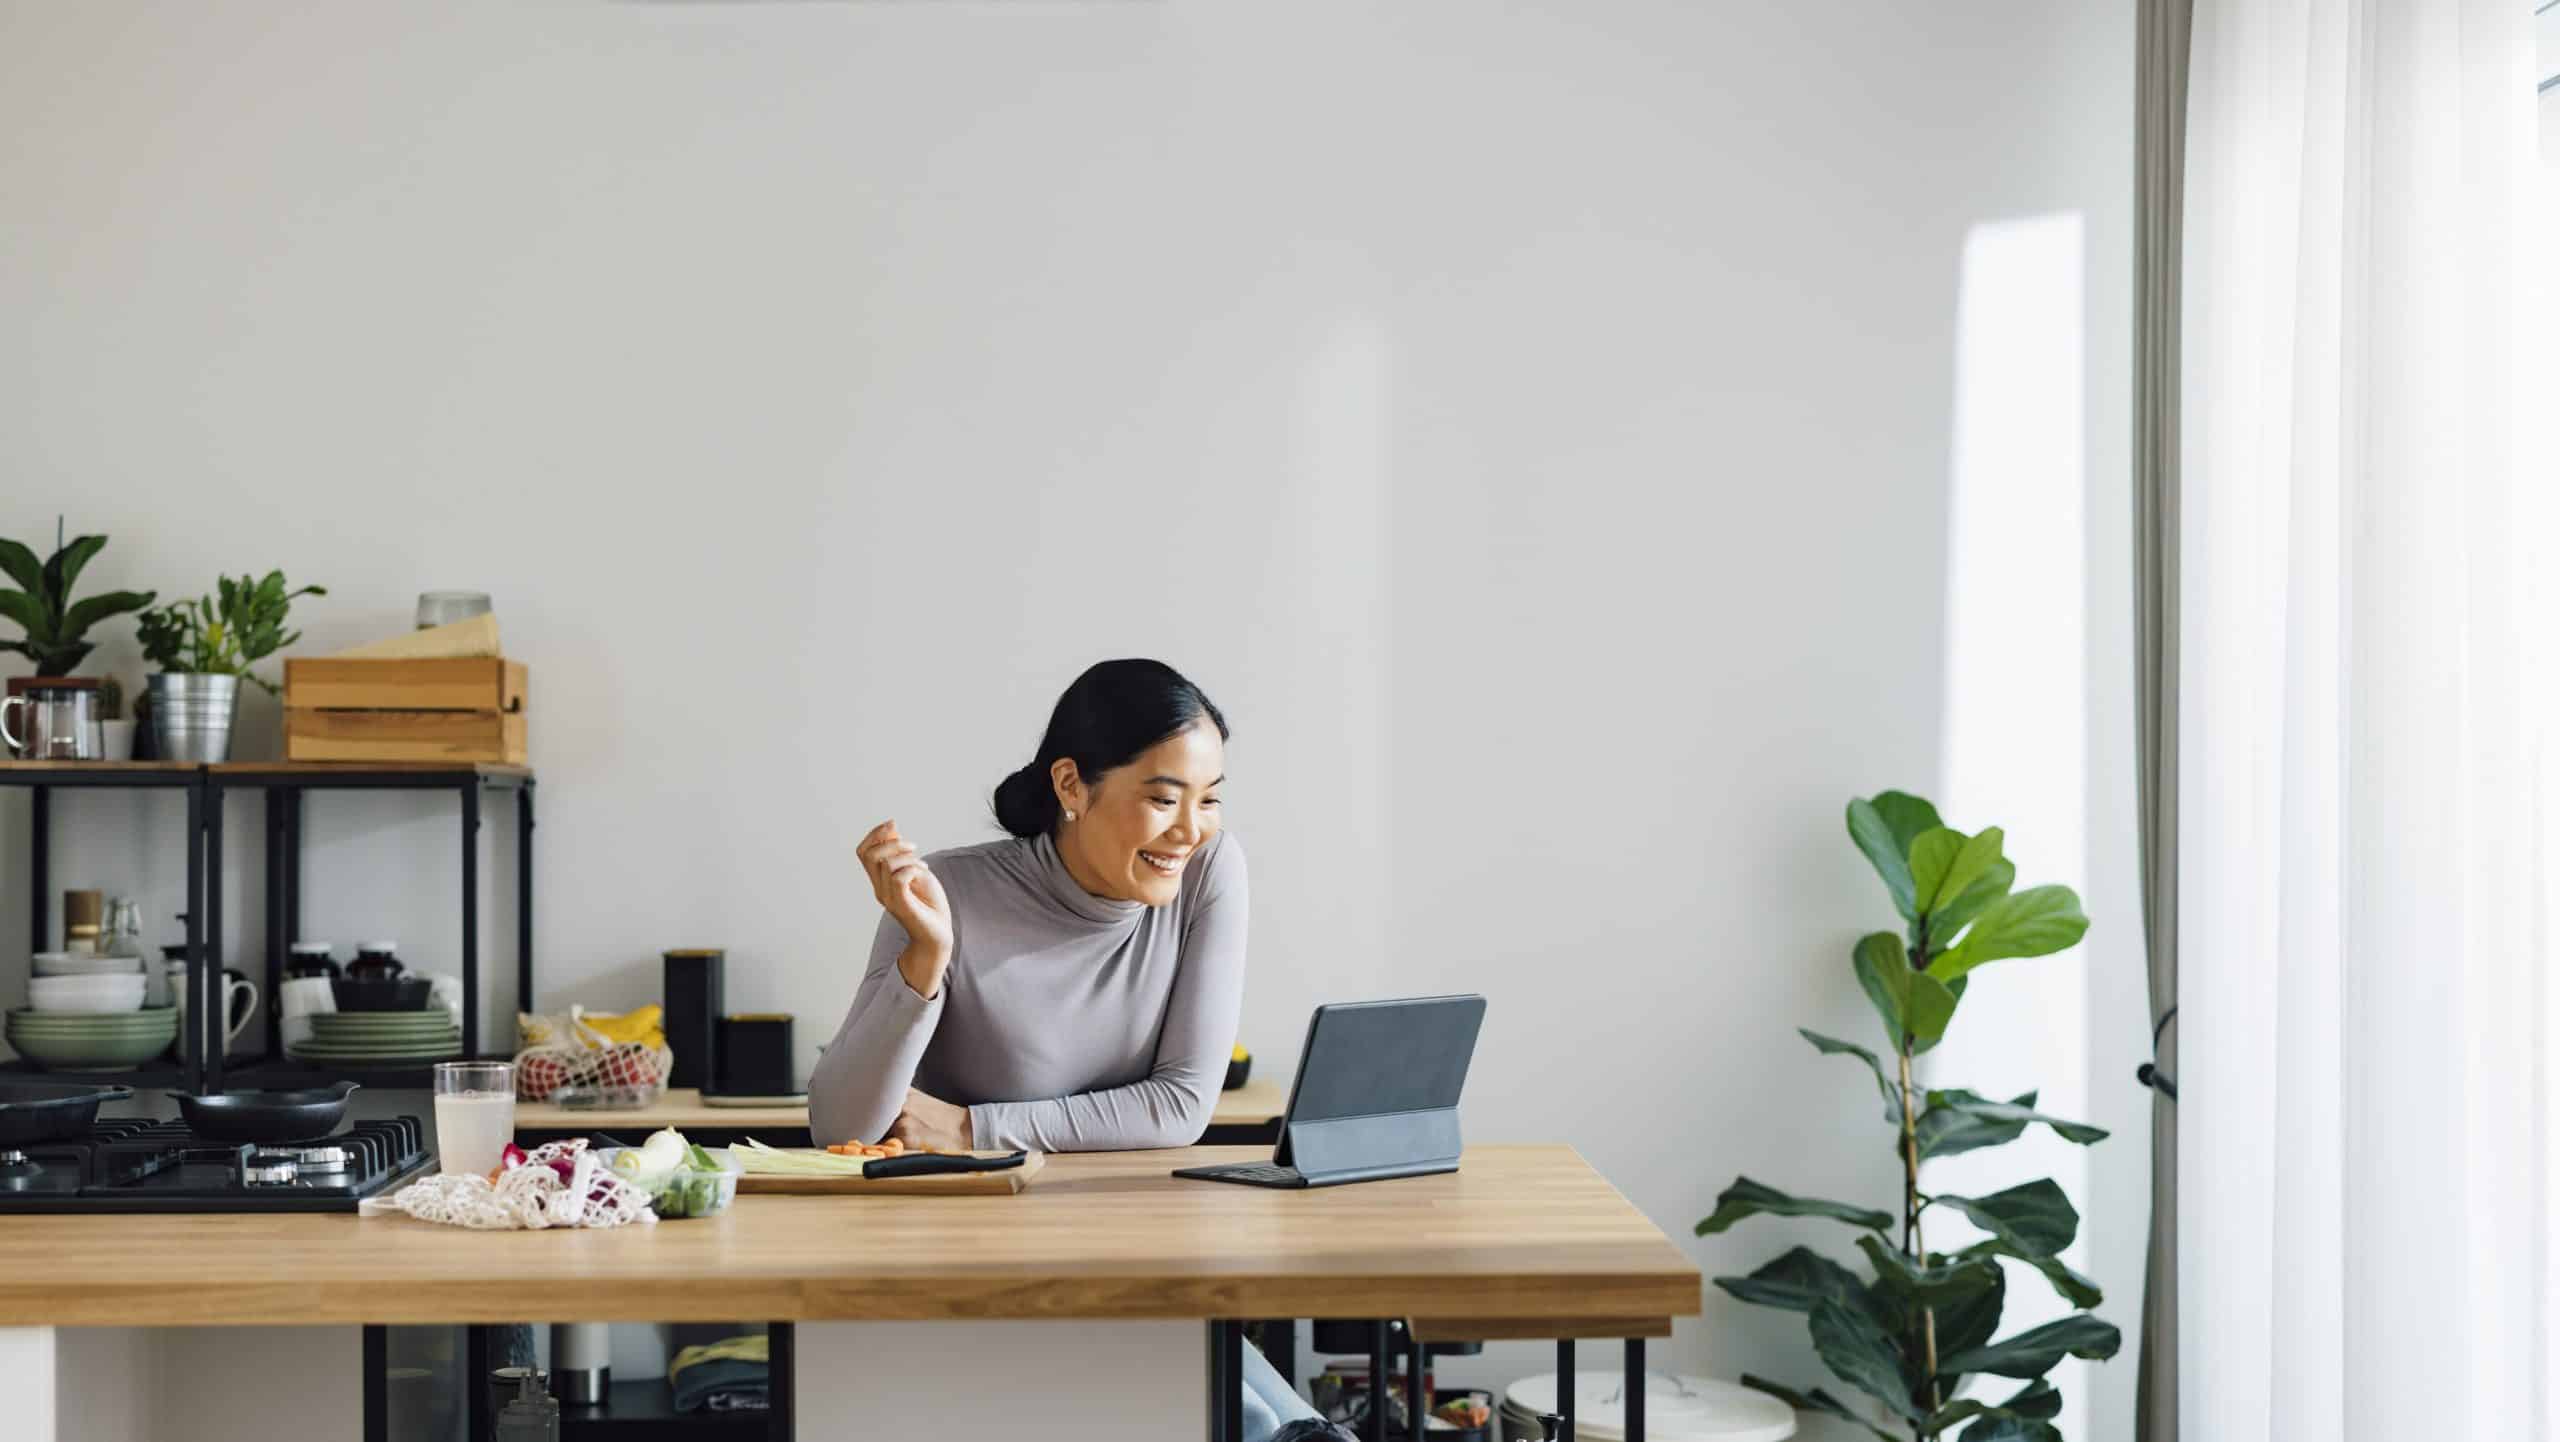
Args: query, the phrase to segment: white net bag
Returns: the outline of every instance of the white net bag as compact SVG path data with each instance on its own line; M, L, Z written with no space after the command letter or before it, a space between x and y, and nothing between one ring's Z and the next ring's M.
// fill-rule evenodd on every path
M537 1146L520 1164L502 1173L496 1182L472 1173L445 1174L419 1179L387 1200L389 1206L420 1220L481 1230L546 1229L556 1227L598 1228L656 1223L649 1194L604 1167L582 1137Z

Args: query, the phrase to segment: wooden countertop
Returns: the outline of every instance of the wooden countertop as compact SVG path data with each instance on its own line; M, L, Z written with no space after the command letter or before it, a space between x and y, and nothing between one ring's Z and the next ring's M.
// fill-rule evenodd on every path
M1258 1147L1051 1156L1040 1182L1015 1197L744 1197L716 1217L594 1232L475 1232L393 1217L324 1214L0 1216L0 1325L449 1324L476 1322L1059 1318L1181 1319L1298 1316L1596 1319L1661 1319L1700 1313L1700 1270L1568 1146L1470 1147L1460 1173L1304 1191L1282 1191L1172 1179L1172 1167L1258 1158Z
M626 1130L699 1127L736 1129L805 1129L809 1121L806 1106L751 1108L714 1107L703 1104L697 1089L673 1087L649 1108L621 1111L571 1110L548 1104L520 1104L514 1117L519 1130L578 1131L601 1129L617 1136ZM1222 1126L1267 1126L1286 1112L1287 1083L1254 1078L1236 1090L1220 1093L1211 1124Z

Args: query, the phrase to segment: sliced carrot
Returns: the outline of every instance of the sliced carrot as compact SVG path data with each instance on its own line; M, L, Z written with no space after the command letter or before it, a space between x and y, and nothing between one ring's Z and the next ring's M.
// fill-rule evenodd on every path
M902 1139L892 1137L881 1144L887 1156L899 1156L905 1151L905 1145Z

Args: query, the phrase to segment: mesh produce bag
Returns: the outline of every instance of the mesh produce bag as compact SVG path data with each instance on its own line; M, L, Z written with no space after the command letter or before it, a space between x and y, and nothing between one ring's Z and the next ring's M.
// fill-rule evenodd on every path
M514 1056L517 1097L524 1102L547 1102L567 1086L596 1091L624 1088L662 1089L672 1070L673 1056L656 1024L656 1006L621 1016L588 1017L583 1007L573 1006L566 1014L518 1014L520 1051Z
M483 1230L613 1227L656 1222L648 1193L603 1166L582 1137L538 1146L519 1164L501 1173L494 1183L486 1177L463 1172L421 1178L388 1199L388 1206L423 1221Z

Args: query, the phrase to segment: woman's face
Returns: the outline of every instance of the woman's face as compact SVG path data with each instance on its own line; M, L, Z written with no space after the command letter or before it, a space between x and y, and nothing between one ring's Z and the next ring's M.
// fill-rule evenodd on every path
M1195 854L1221 827L1217 787L1223 779L1223 744L1215 727L1205 720L1092 780L1078 776L1072 761L1061 759L1051 768L1063 809L1077 817L1060 823L1059 848L1077 882L1093 894L1160 907L1172 901Z

